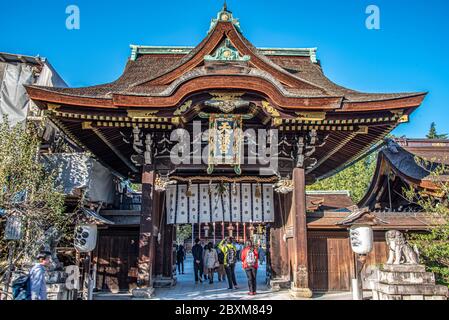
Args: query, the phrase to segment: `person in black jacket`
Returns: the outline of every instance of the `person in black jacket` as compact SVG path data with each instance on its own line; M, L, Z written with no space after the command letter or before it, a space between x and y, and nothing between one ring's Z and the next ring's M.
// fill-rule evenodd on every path
M185 254L185 250L183 245L179 245L177 249L176 256L176 261L178 269L178 274L184 274L184 264Z
M196 284L199 280L202 284L202 275L201 271L203 270L203 248L200 243L200 239L196 238L195 240L195 244L192 248L192 252L193 258L194 268L195 282Z

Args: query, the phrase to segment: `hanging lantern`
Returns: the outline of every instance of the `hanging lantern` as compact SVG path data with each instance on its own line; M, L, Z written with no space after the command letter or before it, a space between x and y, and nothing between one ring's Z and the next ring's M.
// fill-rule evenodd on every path
M211 194L212 194L213 190L212 192L213 185L212 184L212 180L210 180L209 183L209 188L208 193Z
M188 197L191 197L192 195L192 182L189 178L188 185L186 192L186 196Z
M251 223L249 228L250 232L250 236L253 237L255 228L253 224Z
M232 191L233 195L237 195L237 185L235 181L234 181L232 185Z
M209 237L209 230L210 228L208 224L206 224L203 229L204 229L204 237L207 238Z
M233 233L234 227L232 223L230 223L230 224L227 229L228 229L228 233L229 237L233 237Z
M259 183L256 184L255 192L255 196L258 198L262 197L261 196L261 184Z
M361 225L355 224L351 226L349 231L351 247L354 252L360 255L366 255L372 250L373 244L373 231L371 225Z
M75 227L74 246L78 252L90 252L94 250L96 246L97 240L97 224L80 224Z

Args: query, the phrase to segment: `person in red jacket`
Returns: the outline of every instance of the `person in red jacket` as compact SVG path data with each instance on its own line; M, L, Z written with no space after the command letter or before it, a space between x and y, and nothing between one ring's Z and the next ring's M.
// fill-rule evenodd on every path
M246 273L248 280L249 291L248 294L251 295L256 295L256 277L258 265L258 253L253 244L251 240L247 240L245 246L245 247L242 251L241 255L242 261L242 266Z

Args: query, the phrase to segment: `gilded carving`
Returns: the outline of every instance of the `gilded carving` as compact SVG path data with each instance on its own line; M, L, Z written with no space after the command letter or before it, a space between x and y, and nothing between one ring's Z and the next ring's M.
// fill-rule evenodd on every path
M240 99L241 96L245 94L244 92L230 93L210 92L209 94L213 96L213 98L209 100L205 101L205 105L217 108L221 111L225 113L229 113L240 107L249 106L250 102Z
M326 116L326 112L294 112L296 113L298 117L296 118L297 120L306 121L320 121L324 120Z
M174 111L173 115L178 116L182 114L188 110L191 106L192 104L192 100L188 100L182 105Z
M127 113L129 118L135 119L140 118L142 119L147 118L153 118L156 116L154 115L158 113L158 110L128 110Z

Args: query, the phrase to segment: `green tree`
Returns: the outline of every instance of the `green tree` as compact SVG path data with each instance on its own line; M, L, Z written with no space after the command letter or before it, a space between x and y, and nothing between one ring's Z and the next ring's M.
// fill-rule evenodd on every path
M48 238L48 231L52 230L62 237L66 234L72 220L64 211L64 195L56 188L53 174L47 171L39 159L40 140L37 134L37 129L33 124L26 127L19 125L11 127L5 117L3 123L0 123L0 208L6 212L6 217L13 215L20 216L22 236L21 240L9 242L8 247L4 239L0 244L0 279L1 281L10 263L5 263L9 252L13 252L13 263L14 267L22 268L30 263ZM0 227L0 238L3 238L4 229Z
M371 182L375 170L377 154L373 153L336 174L330 177L317 182L312 185L307 187L307 190L327 190L331 191L340 190L349 190L352 200L356 203L362 199L366 192Z
M447 139L448 137L448 135L446 134L438 134L436 129L436 125L435 122L432 122L428 133L426 136L429 139Z
M185 242L184 241L190 237L192 233L192 225L188 224L184 224L186 225L177 225L176 230L176 241L181 244Z
M424 233L413 233L408 236L410 243L419 249L421 262L425 264L428 270L435 273L437 282L441 284L449 285L449 184L443 176L449 175L449 166L440 165L435 168L431 167L431 162L416 157L416 161L424 168L428 169L430 175L433 182L438 188L438 193L430 193L425 190L419 190L413 187L404 190L405 197L412 203L414 203L421 207L427 222L428 232Z

